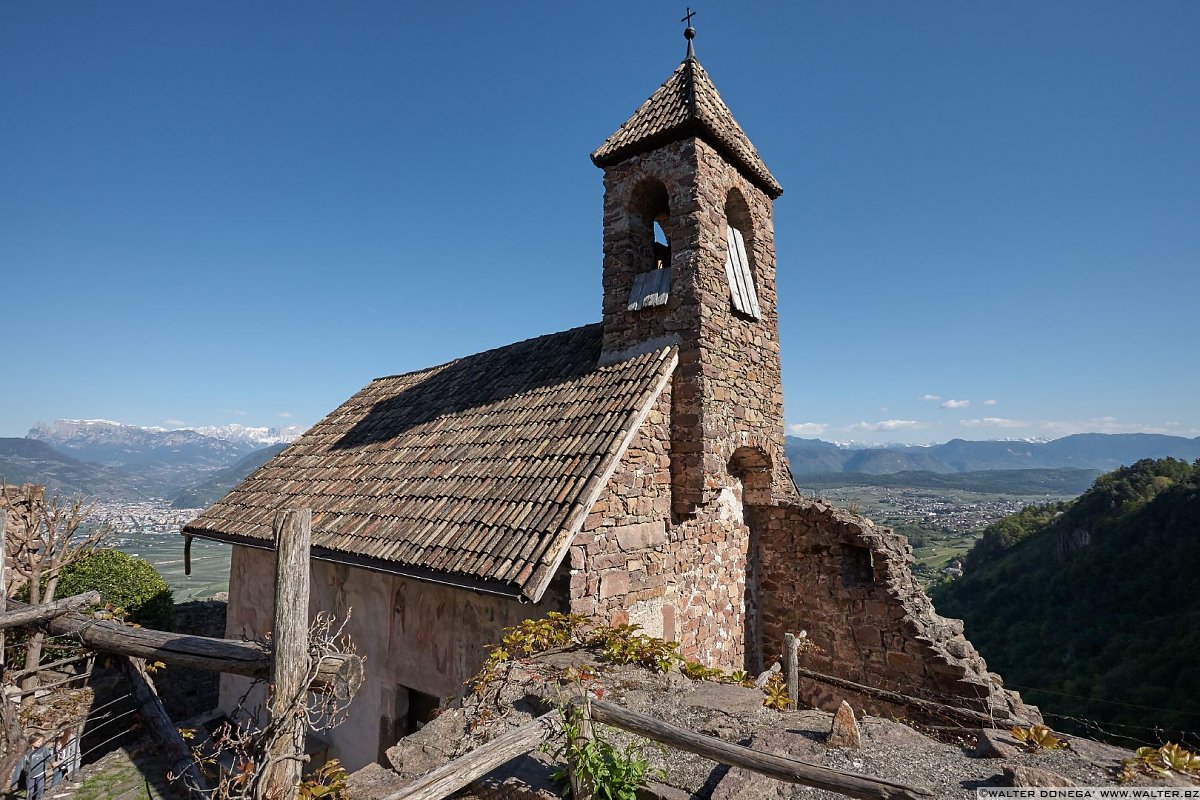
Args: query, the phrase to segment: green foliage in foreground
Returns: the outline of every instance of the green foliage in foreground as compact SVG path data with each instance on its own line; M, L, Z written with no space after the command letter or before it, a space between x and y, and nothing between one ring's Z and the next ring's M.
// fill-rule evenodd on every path
M1052 712L1108 723L1165 729L1165 734L1200 731L1200 697L1193 684L1200 655L1200 465L1171 459L1144 460L1099 477L1091 488L1073 503L1032 507L991 526L968 556L965 576L951 583L937 586L931 594L940 613L965 619L968 636L989 662L1014 688L1033 687L1047 691L1021 690L1026 699ZM1155 739L1153 731L1113 728L1117 732L1149 742Z
M94 589L100 590L102 601L124 610L126 620L151 628L169 630L173 622L174 602L168 585L150 563L114 549L98 550L67 567L63 572L58 585L57 597L65 597Z

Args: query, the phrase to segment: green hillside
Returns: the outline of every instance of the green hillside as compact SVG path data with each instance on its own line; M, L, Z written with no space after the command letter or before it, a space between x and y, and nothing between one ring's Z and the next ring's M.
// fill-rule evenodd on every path
M1200 698L1195 684L1200 662L1200 465L1169 459L1140 461L1099 477L1091 488L1075 501L1035 507L991 525L967 558L964 577L933 589L933 598L940 613L965 619L967 635L1005 681L1046 711L1110 724L1110 730L1151 742L1155 733L1126 726L1164 729L1168 738L1187 731L1193 743L1200 728ZM1070 726L1051 716L1051 722L1068 730Z

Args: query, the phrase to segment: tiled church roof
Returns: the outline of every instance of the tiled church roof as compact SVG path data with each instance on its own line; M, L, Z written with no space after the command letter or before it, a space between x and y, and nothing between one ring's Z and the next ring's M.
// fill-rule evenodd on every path
M667 142L695 135L707 141L727 156L772 198L777 198L783 191L722 99L706 71L694 57L689 56L634 114L590 156L595 164L602 167L617 163L633 155L653 149Z
M598 368L602 329L596 324L521 342L417 372L374 380L183 529L184 533L238 542L272 544L272 520L279 508L312 508L314 555L424 577L435 577L539 600L596 497L675 368L675 349L667 348Z

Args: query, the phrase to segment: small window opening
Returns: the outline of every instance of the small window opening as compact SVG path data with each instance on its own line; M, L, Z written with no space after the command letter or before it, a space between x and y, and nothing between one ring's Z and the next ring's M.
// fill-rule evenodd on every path
M633 212L636 228L640 229L645 254L640 271L634 276L627 305L627 311L637 311L666 304L669 298L671 278L671 259L669 198L664 187L656 182L649 182L635 193Z

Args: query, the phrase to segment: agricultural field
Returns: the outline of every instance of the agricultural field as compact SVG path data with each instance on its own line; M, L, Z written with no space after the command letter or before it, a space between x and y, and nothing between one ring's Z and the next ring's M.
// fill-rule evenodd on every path
M1074 494L1047 493L1004 494L960 489L862 485L824 486L814 489L804 487L802 476L799 480L802 492L807 497L819 497L837 506L855 511L908 537L916 558L913 571L924 585L930 586L947 574L941 571L968 552L987 525L1028 505L1073 498Z

